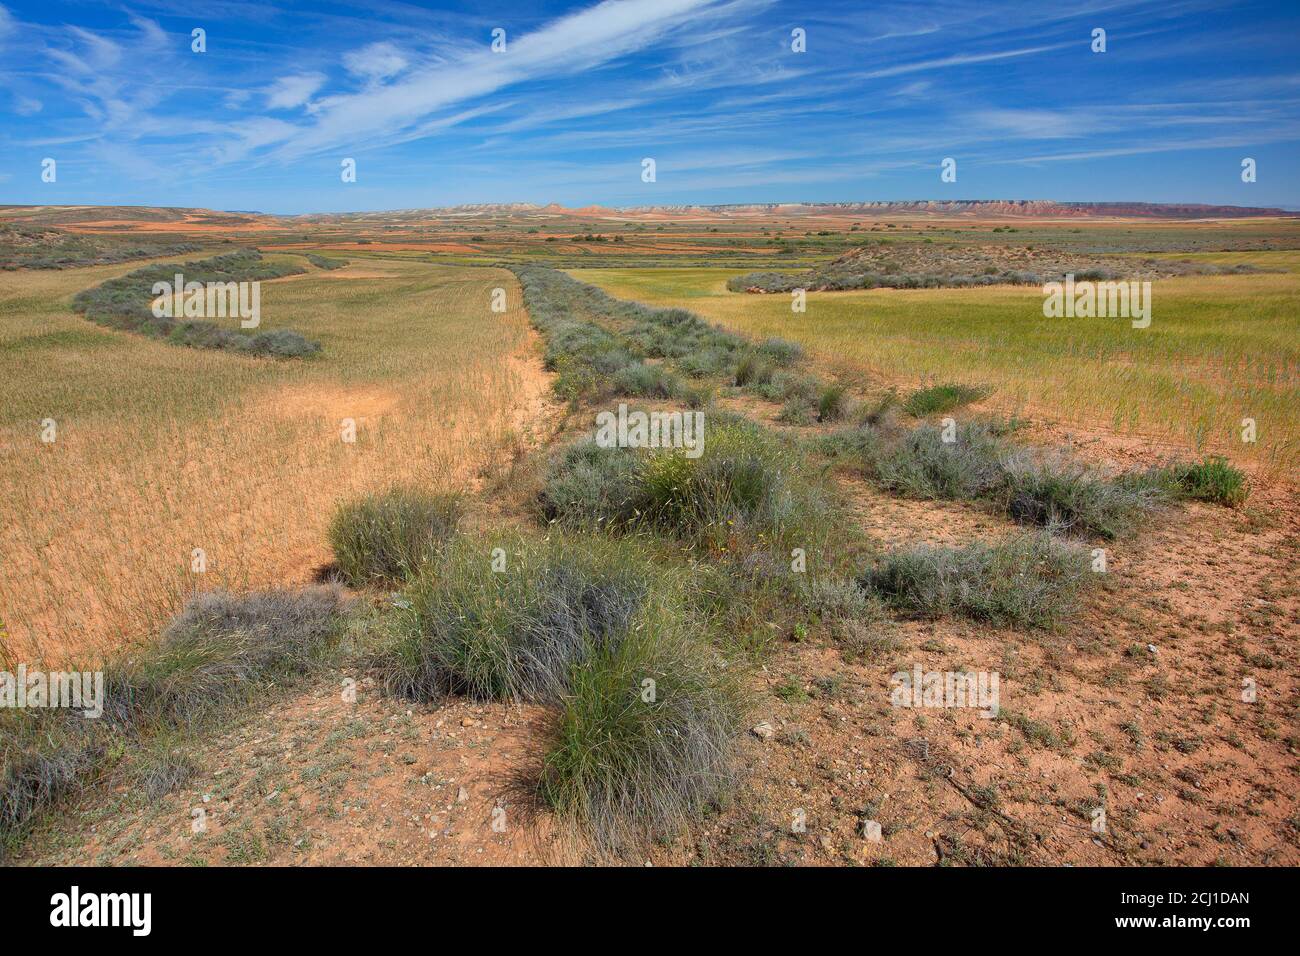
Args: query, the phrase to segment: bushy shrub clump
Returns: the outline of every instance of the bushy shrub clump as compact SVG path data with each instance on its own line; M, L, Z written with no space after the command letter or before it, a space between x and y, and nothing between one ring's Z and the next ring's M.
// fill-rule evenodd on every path
M1181 500L1197 500L1220 504L1234 508L1244 504L1249 494L1249 490L1244 473L1229 464L1222 456L1211 456L1198 463L1175 463L1156 470L1151 477Z
M734 750L744 711L743 694L731 672L721 666L712 648L663 627L633 632L616 648L603 648L573 674L571 693L565 697L554 740L544 759L539 789L543 799L561 815L576 820L605 848L620 849L644 838L663 839L676 835L710 806L721 802L735 786Z
M1158 483L1137 475L1108 478L1065 456L1022 452L1004 457L1000 485L994 492L1000 506L1009 516L1022 523L1040 526L1057 532L1113 538L1130 531L1168 497Z
M996 624L1051 627L1069 617L1077 608L1077 594L1091 573L1087 552L1042 533L1016 537L997 543L975 542L957 549L925 545L891 552L863 574L859 582L865 590L905 614L930 619L958 615Z
M809 472L795 450L743 418L715 413L708 418L699 458L688 457L684 450L644 450L600 447L588 440L568 447L552 465L539 501L544 519L572 530L604 530L618 533L659 532L715 549L799 539L805 548L822 539L833 511L821 482Z
M945 441L946 429L925 423L892 440L871 435L869 428L860 446L868 474L882 487L897 494L924 499L977 499L990 493L1002 479L1003 445L988 427L980 423L964 423L956 427L951 441Z
M79 711L64 709L0 709L0 854L13 845L34 817L62 799L82 790L106 771L106 757L121 753L125 742L149 742L200 729L216 717L247 701L260 689L304 673L324 662L334 647L346 609L346 598L337 587L317 586L295 591L269 591L238 595L223 591L200 593L191 598L155 644L104 664L102 719L88 719ZM143 783L155 795L185 779L183 760L166 756L171 751L155 746L136 769Z
M447 693L464 693L476 699L540 702L558 706L560 716L543 762L540 794L558 813L576 820L604 847L615 848L640 837L668 835L728 789L733 781L731 756L743 709L740 686L715 649L701 637L702 622L683 601L690 588L679 572L654 560L631 541L602 538L501 538L455 544L435 571L420 577L406 592L411 606L404 616L396 643L383 660L389 688L418 700L435 700ZM494 569L492 553L505 554L505 570Z
M297 590L277 590L237 594L220 590L195 594L164 632L158 644L105 670L105 721L129 733L155 732L164 728L193 727L244 700L262 684L306 672L322 660L333 643L347 601L337 586L319 585Z
M682 389L678 380L661 366L644 364L628 365L620 370L611 379L617 394L635 397L660 398L669 398L678 394Z

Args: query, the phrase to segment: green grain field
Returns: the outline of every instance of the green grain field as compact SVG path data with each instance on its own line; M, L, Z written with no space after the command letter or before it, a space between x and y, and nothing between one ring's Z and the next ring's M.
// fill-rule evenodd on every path
M718 269L571 270L571 274L617 296L688 308L729 328L760 337L779 336L799 342L832 368L866 376L872 383L908 389L935 380L992 386L990 406L1086 427L1101 427L1167 442L1192 451L1214 451L1272 473L1294 472L1300 461L1300 422L1294 412L1300 399L1297 374L1300 369L1300 254L1288 250L1172 256L1224 263L1248 262L1280 271L1248 276L1194 276L1158 281L1153 286L1151 327L1137 330L1125 319L1044 319L1041 288L1001 286L975 289L930 289L808 293L806 313L795 313L788 294L761 295L729 292L724 283L734 272ZM1242 441L1243 418L1255 421L1255 443Z

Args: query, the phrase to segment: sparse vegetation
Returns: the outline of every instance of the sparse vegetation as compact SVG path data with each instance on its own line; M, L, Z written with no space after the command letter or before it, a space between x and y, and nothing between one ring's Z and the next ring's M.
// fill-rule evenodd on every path
M346 600L337 588L322 586L295 591L270 591L239 595L213 591L195 595L154 645L111 661L104 668L104 709L102 719L87 719L79 710L0 710L0 849L13 846L35 816L112 769L104 762L109 754L119 754L125 746L203 727L270 684L301 675L324 661L339 631ZM166 782L183 780L184 761L172 755L161 764L155 750L137 768L155 791Z
M35 269L65 269L93 265L108 264L146 258L187 254L201 251L203 246L194 242L159 236L90 236L73 233L51 226L0 222L0 270Z
M1040 285L1073 274L1077 280L1101 281L1183 275L1247 274L1263 271L1250 264L1219 265L1211 263L1150 258L1130 259L1091 252L1083 254L1009 246L975 246L947 243L879 241L875 246L870 241L841 255L832 261L803 273L761 271L728 278L727 287L731 292L784 293L799 289L810 291L839 291L884 288L909 289L966 288L996 285Z
M1047 528L1054 533L1111 539L1129 532L1172 498L1192 493L1183 488L1200 487L1205 500L1234 500L1230 465L1204 464L1200 466L1172 465L1162 469L1108 476L1064 453L1015 446L1007 441L1010 428L992 422L965 422L948 430L927 423L904 430L882 415L875 425L866 423L823 438L817 445L839 459L855 463L867 477L886 490L912 498L980 501L1022 524ZM1209 487L1194 484L1209 481ZM1226 498L1215 498L1222 491Z
M860 862L865 817L881 821L890 861L1019 862L1056 852L1019 836L1030 815L1012 787L1026 746L1037 761L1211 805L1205 768L1170 772L1189 786L1169 788L1162 774L1141 765L1143 739L1164 758L1186 757L1217 741L1215 702L1195 713L1194 731L1179 710L1187 633L1210 637L1219 622L1173 619L1175 586L1129 589L1140 549L1118 548L1113 577L1090 571L1089 548L1064 538L1124 536L1165 506L1182 499L1240 506L1247 496L1246 476L1220 456L1121 473L1020 443L1020 421L912 422L1006 393L956 383L966 374L983 381L974 347L964 361L883 388L803 335L749 337L711 325L693 305L657 308L623 300L537 264L515 266L530 315L544 336L550 383L571 405L559 427L523 434L513 414L547 384L516 394L497 411L511 413L505 442L462 404L421 408L439 427L462 428L470 445L511 450L507 468L455 456L426 435L409 436L410 417L388 424L414 388L395 396L351 374L314 389L323 362L283 366L174 352L169 358L304 378L249 378L275 389L239 396L277 435L309 419L310 445L288 446L285 457L319 455L321 433L343 465L317 483L341 502L293 511L312 526L292 547L296 577L326 538L334 552L333 572L363 593L364 614L348 615L339 588L196 595L155 640L111 656L103 722L48 711L0 712L0 839L9 849L47 810L94 785L160 802L208 766L193 758L226 718L252 708L271 689L317 673L309 723L242 749L258 766L241 790L245 804L274 806L275 825L243 819L163 859L197 861L219 846L224 863L299 862L314 838L276 803L282 783L268 763L284 759L318 729L319 689L339 676L321 666L345 660L365 688L377 681L385 695L370 694L327 729L299 778L319 791L322 821L379 813L352 792L358 757L424 804L479 813L483 793L465 793L492 755L599 856L653 857L655 843L690 835L682 850L701 862ZM952 713L881 714L879 677L906 656L927 668L1000 671L1017 709L1001 711L1005 728ZM613 395L708 410L699 457L694 449L601 448L584 435L592 412ZM903 758L922 781L950 784L975 807L961 829L909 845L915 805L884 804L869 794L883 780L863 754ZM817 840L789 833L788 820L727 806L742 765L735 759L742 730L760 719L748 747L771 748L749 763L760 786L798 786ZM1042 694L1080 687L1095 679L1110 707L1124 688L1161 702L1168 731L1110 719L1094 727L1047 710ZM375 246L361 254L374 270L443 270L475 301L457 334L480 326L489 281L426 260L431 254L338 234L329 243ZM1284 612L1270 589L1266 598L1223 624L1233 658L1281 677L1286 655L1241 621L1263 620L1270 636ZM967 780L942 749L955 741L987 748L1008 783ZM459 223L457 241L492 242L486 255L511 257L523 229ZM845 240L833 229L780 240L802 269ZM1084 588L1096 584L1119 637L1075 624ZM589 223L564 245L568 259L619 254ZM1271 715L1224 738L1240 753L1278 735ZM523 372L493 351L475 375L498 386ZM331 430L341 415L356 415L359 442L339 450ZM368 470L401 446L417 453L379 479ZM888 276L906 276L910 254L881 245ZM946 547L927 542L926 521L944 512ZM983 539L1004 516L1036 530ZM437 492L483 480L483 502ZM519 765L502 726L531 735ZM427 848L444 823L409 820ZM971 284L1008 280L1005 268L984 265ZM1012 843L995 853L980 833L1001 828ZM1056 802L1086 820L1076 788ZM321 270L347 263L297 251ZM488 852L506 852L517 836L493 837ZM950 252L953 239L936 232L933 252ZM347 329L331 329L326 340L346 347ZM928 500L974 502L985 514ZM352 283L352 269L315 287ZM102 829L105 859L120 846ZM1092 738L1076 755L1074 729ZM233 554L211 547L215 568ZM880 294L882 310L905 295Z

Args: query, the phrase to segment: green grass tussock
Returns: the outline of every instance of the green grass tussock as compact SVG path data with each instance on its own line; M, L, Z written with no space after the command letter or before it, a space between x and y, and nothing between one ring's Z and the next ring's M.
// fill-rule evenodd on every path
M699 458L690 458L681 450L640 450L598 447L590 440L567 447L553 463L539 501L544 519L570 530L600 530L618 533L659 532L718 551L766 543L770 545L790 543L809 548L824 540L834 509L825 488L792 447L744 419L717 413L708 417Z
M638 543L601 537L557 536L541 540L515 536L460 542L405 592L409 602L394 645L382 656L386 687L413 699L431 701L453 692L484 700L529 701L557 706L559 715L539 780L540 795L559 813L576 821L602 848L617 849L635 840L671 833L709 802L720 798L733 782L731 754L745 704L735 673L706 638L704 622L684 600L689 588L680 570L656 561Z
M554 740L545 756L540 781L540 796L560 815L577 821L603 848L617 850L642 840L674 837L709 806L724 801L735 785L734 748L745 706L738 681L721 665L714 650L689 639L678 630L659 626L632 632L617 646L600 648L572 677L570 693L564 698Z
M1154 479L1170 490L1175 497L1185 500L1198 500L1236 508L1244 504L1249 495L1249 488L1244 474L1221 456L1211 456L1198 463L1176 463L1157 470Z
M945 412L976 402L987 396L988 390L983 388L951 383L946 383L923 388L911 393L903 403L903 408L908 414L919 418L934 414Z
M415 700L434 701L454 692L479 700L556 701L567 691L572 669L585 661L593 650L619 641L634 627L643 625L660 591L671 591L652 563L628 544L602 539L556 537L546 541L507 537L486 540L470 539L457 542L432 569L411 584L404 596L411 606L398 623L401 636L387 657L385 681L390 691ZM504 563L505 571L494 570L494 549Z
M394 487L340 506L329 525L328 537L339 571L348 583L357 587L378 583L399 582L413 577L437 555L447 540L455 533L463 511L460 496L449 493L433 493L410 487Z

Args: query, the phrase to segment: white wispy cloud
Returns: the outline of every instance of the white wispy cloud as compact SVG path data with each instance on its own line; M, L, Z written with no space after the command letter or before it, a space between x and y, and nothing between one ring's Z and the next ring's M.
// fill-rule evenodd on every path
M344 53L343 60L346 69L354 75L370 80L381 80L390 78L402 72L409 64L407 57L392 43L382 41L369 44L359 49Z
M1000 134L1005 133L1021 139L1042 139L1071 138L1086 135L1096 127L1098 121L1095 116L1081 116L1076 113L1038 109L988 109L974 111L971 117L975 124L989 128Z
M599 4L558 19L534 31L508 41L505 53L494 53L485 45L478 51L445 63L412 69L396 81L357 92L327 96L316 102L312 123L297 128L276 151L281 160L349 144L383 141L398 136L436 113L494 93L521 82L587 71L650 45L718 5L717 0L605 0Z
M327 78L323 73L313 72L281 77L265 90L267 106L271 109L292 109L306 104L311 98L324 84Z
M859 79L875 79L945 68L990 62L1026 56L1078 46L1077 40L1058 43L984 53L956 55L899 65L856 74Z

